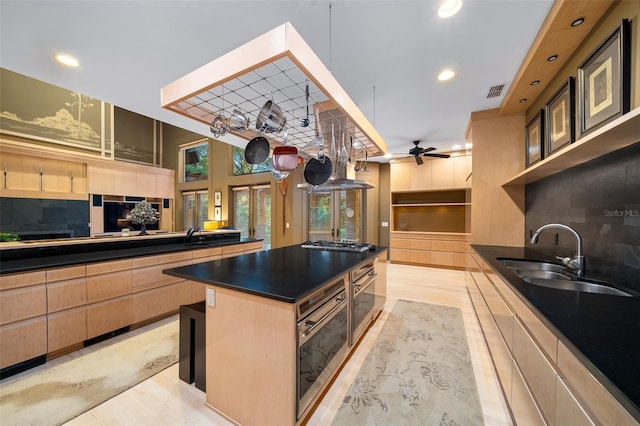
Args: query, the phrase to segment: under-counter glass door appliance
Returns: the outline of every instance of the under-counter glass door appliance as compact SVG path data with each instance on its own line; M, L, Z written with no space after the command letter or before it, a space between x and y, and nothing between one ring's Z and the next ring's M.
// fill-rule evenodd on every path
M351 295L352 301L351 333L350 344L353 345L358 340L370 322L371 316L375 306L376 296L375 290L376 274L374 267L374 261L351 271Z
M344 285L349 276L345 276L309 297L297 307L298 350L297 357L297 418L299 419L311 403L314 398L336 370L346 355L348 344L348 296Z

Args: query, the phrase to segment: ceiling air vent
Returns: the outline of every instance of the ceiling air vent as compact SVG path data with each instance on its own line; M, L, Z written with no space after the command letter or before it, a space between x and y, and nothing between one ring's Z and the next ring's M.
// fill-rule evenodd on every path
M489 89L487 96L487 100L488 99L499 97L502 95L502 92L506 85L506 82L505 84L501 84L493 86Z

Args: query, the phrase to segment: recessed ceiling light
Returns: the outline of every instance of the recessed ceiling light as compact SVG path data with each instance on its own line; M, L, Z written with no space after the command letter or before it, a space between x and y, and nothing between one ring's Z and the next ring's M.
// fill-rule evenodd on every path
M572 27L576 27L584 23L585 19L582 17L575 19L571 24Z
M438 76L438 80L441 81L447 81L451 79L455 76L456 73L453 70L449 69L444 69Z
M546 59L548 60L546 61L555 61L558 57L558 55L552 55Z
M452 146L452 149L455 150L459 150L463 147L459 144L456 144Z
M438 16L442 18L448 18L454 15L459 12L462 6L462 0L443 0L440 5L438 12Z
M386 159L392 158L392 153L386 153L384 156L384 158L388 158Z
M473 147L473 143L466 143L465 146L466 149L471 149Z
M523 98L519 100L519 103L526 103L527 101L527 99L525 98Z
M56 54L55 57L56 61L57 61L62 64L71 67L77 67L80 65L79 64L78 60L74 57L70 55L66 54Z
M530 83L531 86L535 86L539 84L540 82L539 80L535 80Z

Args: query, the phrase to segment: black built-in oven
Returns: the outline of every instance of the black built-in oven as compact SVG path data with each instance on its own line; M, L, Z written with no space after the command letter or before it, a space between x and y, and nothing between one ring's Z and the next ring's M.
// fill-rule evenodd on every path
M352 301L351 326L351 337L350 344L352 345L357 342L368 325L372 318L372 314L375 308L376 296L375 290L376 274L374 267L375 261L371 261L351 271L350 276L351 286L350 284L351 292L350 296Z
M347 275L326 286L320 291L315 293L298 305L297 310L298 347L297 360L297 419L301 417L323 386L327 382L346 356L348 345L348 297L346 289Z

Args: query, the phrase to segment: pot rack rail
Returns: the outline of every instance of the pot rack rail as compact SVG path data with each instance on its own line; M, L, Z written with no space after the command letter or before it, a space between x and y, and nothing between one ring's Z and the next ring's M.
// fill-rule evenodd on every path
M161 101L162 107L190 118L209 126L216 117L221 116L227 121L236 108L250 118L250 131L228 131L248 141L258 135L267 136L272 147L285 144L294 145L304 152L312 146L316 138L314 105L320 113L319 126L324 138L325 148L330 149L331 140L327 137L333 124L337 141L341 142L343 132L348 144L352 137L359 156L364 156L365 151L371 157L383 155L387 150L386 143L329 71L291 24L287 22L161 88ZM281 108L287 120L287 134L285 142L284 133L263 133L255 129L256 118L267 100L271 100ZM303 127L302 122L307 116L306 88L309 84L309 126Z

